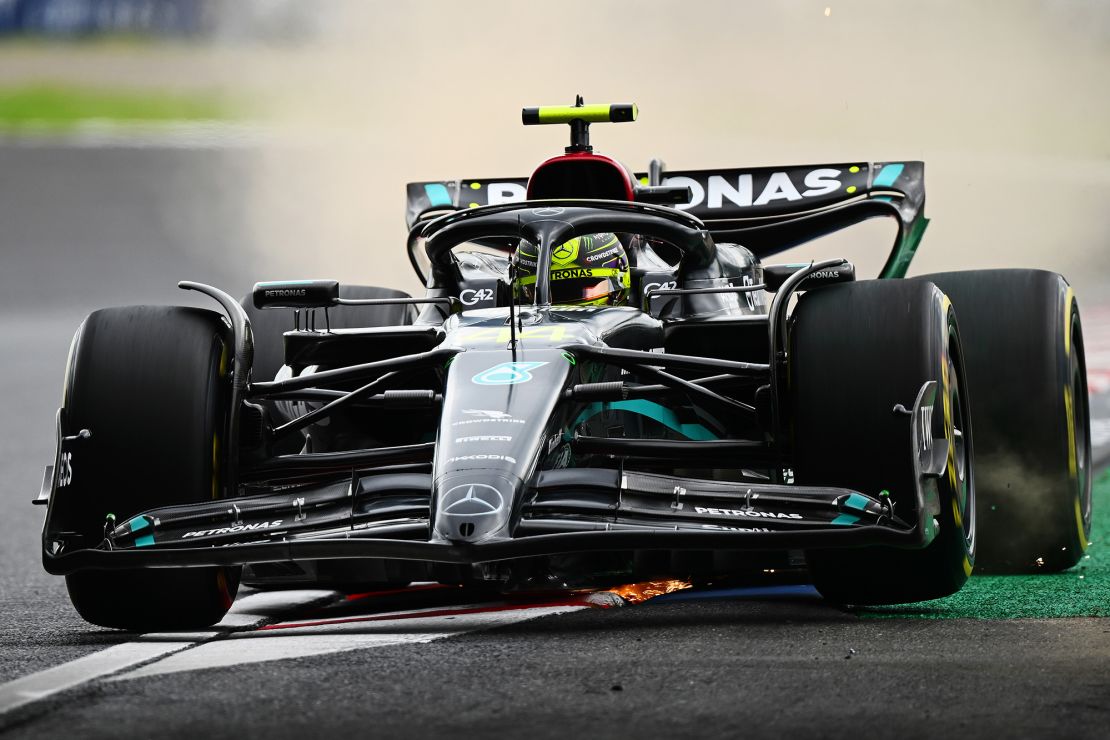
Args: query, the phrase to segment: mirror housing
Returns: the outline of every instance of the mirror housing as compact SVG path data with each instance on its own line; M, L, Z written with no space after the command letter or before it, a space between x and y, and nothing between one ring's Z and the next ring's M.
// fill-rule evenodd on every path
M252 292L253 305L258 309L281 308L329 308L339 304L339 282L334 280L294 280L292 281L273 281L256 283Z

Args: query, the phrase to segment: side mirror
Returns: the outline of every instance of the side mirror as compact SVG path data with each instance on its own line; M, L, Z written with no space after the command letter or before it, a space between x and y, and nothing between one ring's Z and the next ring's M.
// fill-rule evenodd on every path
M823 270L814 273L799 284L798 290L807 290L830 284L855 281L855 267L850 263L846 262L841 265ZM764 282L768 292L776 292L786 280L798 270L807 267L808 263L763 265Z
M276 281L255 283L252 293L253 304L257 309L280 308L328 308L339 304L339 282L334 280L296 280L294 281Z

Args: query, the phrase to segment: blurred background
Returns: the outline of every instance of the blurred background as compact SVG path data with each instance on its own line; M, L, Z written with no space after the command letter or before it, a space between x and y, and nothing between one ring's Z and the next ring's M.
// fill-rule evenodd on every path
M865 160L926 160L930 225L914 267L917 272L963 267L1034 266L1063 271L1087 301L1100 299L1110 280L1110 4L1099 0L952 1L784 0L777 2L567 0L556 5L475 0L468 3L331 0L0 0L0 311L81 313L102 304L181 300L173 285L180 278L209 280L240 294L255 280L310 276L418 288L402 251L404 183L421 179L522 176L565 144L564 127L523 128L518 121L522 106L572 102L578 92L589 102L638 102L642 118L634 125L594 127L594 146L639 170L656 155L674 169ZM809 251L852 257L866 274L876 272L894 232L891 224L864 225Z
M58 608L64 586L37 566L42 511L29 505L54 450L54 419L70 337L87 311L111 304L197 301L174 286L179 279L202 280L242 296L256 280L315 277L419 289L404 256L404 184L414 180L525 176L544 158L563 151L565 128L520 126L522 106L571 103L579 92L590 102L637 102L642 112L637 124L594 126L593 145L638 170L658 156L674 169L924 159L930 225L911 272L994 266L1029 266L1061 271L1076 285L1081 305L1093 309L1110 301L1110 6L1103 0L777 0L771 1L563 0L559 3L333 0L0 0L0 378L6 394L0 413L0 469L9 536L0 538L0 641L19 645L39 614L76 619ZM876 274L893 237L892 225L874 222L814 245L813 256L847 256L867 275ZM31 669L0 665L0 677Z

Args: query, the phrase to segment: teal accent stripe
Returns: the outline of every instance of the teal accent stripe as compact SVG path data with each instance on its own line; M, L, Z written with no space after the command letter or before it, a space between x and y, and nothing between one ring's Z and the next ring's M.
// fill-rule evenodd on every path
M893 185L896 180L904 170L904 164L899 163L897 164L886 164L873 181L873 187L889 187Z
M310 284L316 282L315 280L286 280L282 281L269 281L256 283L259 287L289 285Z
M452 200L446 187L441 183L430 183L423 185L431 206L449 206L453 205Z
M852 525L858 522L860 518L857 516L850 514L841 514L832 520L831 524L843 526Z
M867 506L870 501L868 498L858 493L853 492L848 497L844 503L845 507L859 511L866 511Z
M136 516L127 523L132 534L151 528L152 524L150 520L144 516ZM134 543L136 547L142 547L156 544L152 532L144 535L137 536Z
M701 424L688 424L680 422L674 411L659 404L645 400L639 399L607 403L593 403L584 408L571 425L571 430L591 417L608 410L626 411L650 418L691 440L714 440L720 438Z

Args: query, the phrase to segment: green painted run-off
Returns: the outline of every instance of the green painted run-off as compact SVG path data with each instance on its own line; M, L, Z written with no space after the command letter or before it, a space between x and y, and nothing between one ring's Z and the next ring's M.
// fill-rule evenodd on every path
M1003 576L974 575L960 592L947 598L907 605L861 609L857 612L860 616L876 618L908 617L914 618L953 619L960 618L985 619L1044 618L1110 616L1110 550L1106 547L1110 537L1110 472L1103 474L1094 484L1093 518L1090 544L1085 555L1077 566L1062 573Z

